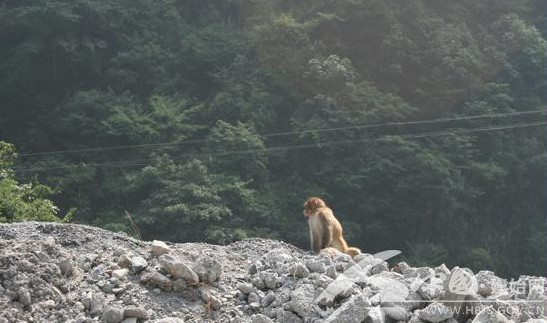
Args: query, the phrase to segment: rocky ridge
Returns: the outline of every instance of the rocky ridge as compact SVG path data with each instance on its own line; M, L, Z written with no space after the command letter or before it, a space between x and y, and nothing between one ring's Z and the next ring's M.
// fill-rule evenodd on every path
M256 323L279 322L415 322L449 323L462 322L515 322L546 323L547 280L543 277L521 276L518 280L509 282L488 271L481 271L476 274L459 267L449 269L444 264L434 268L424 267L415 268L401 262L390 270L386 262L367 253L353 258L340 253L315 255L279 241L260 239L250 239L223 246L194 243L179 244L159 241L147 242L136 240L125 235L83 225L27 222L0 225L0 322L179 322L249 322Z

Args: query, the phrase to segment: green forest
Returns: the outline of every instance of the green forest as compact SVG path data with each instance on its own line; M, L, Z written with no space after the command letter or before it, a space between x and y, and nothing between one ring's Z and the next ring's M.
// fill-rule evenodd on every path
M545 0L339 0L0 0L0 222L55 220L95 225L146 239L225 244L252 236L279 239L309 250L309 234L301 206L309 196L321 196L341 220L348 243L370 253L391 249L403 250L403 259L414 266L439 264L492 270L504 277L547 274L547 24Z

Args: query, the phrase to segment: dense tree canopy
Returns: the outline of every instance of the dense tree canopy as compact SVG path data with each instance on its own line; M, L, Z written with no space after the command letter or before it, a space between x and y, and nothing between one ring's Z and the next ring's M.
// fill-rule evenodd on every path
M403 250L407 261L417 264L455 264L496 270L500 275L547 274L547 137L544 111L547 107L547 23L544 0L387 1L383 0L328 1L324 0L22 0L0 2L0 138L17 146L20 158L7 161L14 147L4 144L0 148L0 221L32 218L33 209L54 218L57 204L63 213L76 206L75 221L133 233L131 220L140 228L143 238L225 243L251 236L274 237L308 248L308 234L301 210L303 201L310 195L322 196L341 218L349 242L370 253L394 247ZM46 186L21 186L18 182L38 181L57 189L51 201L42 198ZM5 210L15 203L19 212L6 219ZM36 195L36 204L24 202L22 197Z

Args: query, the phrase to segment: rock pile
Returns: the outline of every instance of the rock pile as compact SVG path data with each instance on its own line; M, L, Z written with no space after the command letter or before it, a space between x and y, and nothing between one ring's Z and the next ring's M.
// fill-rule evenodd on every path
M142 242L120 234L86 226L38 223L0 224L0 322L209 322L256 323L279 322L368 322L373 323L396 322L432 323L479 322L517 322L546 323L547 280L542 277L521 276L518 280L509 282L488 271L482 271L476 274L459 267L449 269L444 264L434 268L424 267L415 268L401 262L391 271L387 263L368 254L358 255L355 259L340 253L314 255L278 241L259 239L244 240L225 247L202 244L175 244L158 241Z

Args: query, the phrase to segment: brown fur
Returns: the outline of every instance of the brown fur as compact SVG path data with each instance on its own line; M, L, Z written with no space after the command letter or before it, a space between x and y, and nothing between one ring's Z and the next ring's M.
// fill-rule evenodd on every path
M307 218L310 231L311 248L316 252L320 252L322 249L329 248L334 248L353 257L362 252L358 248L350 247L349 248L343 236L343 230L341 224L334 215L332 210L326 206L325 202L319 198L315 197L311 197L304 203L304 214Z

